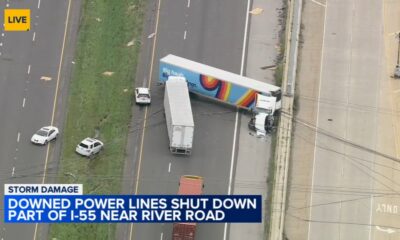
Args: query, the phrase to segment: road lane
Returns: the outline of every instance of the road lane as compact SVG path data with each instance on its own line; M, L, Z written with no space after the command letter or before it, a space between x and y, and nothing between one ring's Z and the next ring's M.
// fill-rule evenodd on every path
M378 1L329 1L326 5L326 15L321 76L317 122L317 129L329 134L317 133L314 159L313 182L311 193L310 224L308 239L370 239L372 216L372 195L364 192L377 186L390 190L387 185L382 185L373 169L376 155L364 149L376 149L378 131L377 126L379 114L375 111L366 111L365 109L377 109L379 102L379 91L383 68L382 7L382 2ZM349 192L339 191L335 194L328 194L324 192L314 191L315 187L333 188L342 189ZM344 139L363 147L355 147L330 136L330 134ZM359 188L363 191L354 191Z
M49 125L52 117L54 98L56 90L56 82L65 27L68 1L58 1L42 0L39 5L39 1L27 1L9 2L10 8L31 8L31 31L20 33L5 32L4 43L1 50L3 59L0 68L4 68L0 89L0 100L1 112L0 123L4 132L0 132L0 149L1 159L0 168L10 176L14 174L13 178L2 178L1 187L3 193L3 183L42 183L43 173L46 155L47 147L33 146L30 142L30 138L37 129L45 125ZM5 239L34 239L35 224L15 225L2 225L0 235ZM59 141L56 144L52 143L51 152L59 148ZM41 239L46 237L46 231L38 233ZM51 77L50 81L40 80L42 76ZM52 169L57 161L53 161L48 167ZM58 98L65 99L65 90ZM18 132L20 136L19 143L17 140ZM57 110L57 116L63 116Z
M380 87L381 91L380 98L380 115L378 121L378 143L377 147L380 151L396 157L400 159L399 116L399 94L400 84L398 80L390 77L393 75L394 67L397 62L397 58L399 38L396 35L400 28L400 20L399 16L400 2L391 0L384 0L383 5L384 37L385 55L383 81ZM400 189L400 179L398 174L400 167L400 163L383 158L377 158L374 170L380 174L380 181L387 185L392 190L384 192L384 196L375 198L372 203L373 205L372 211L373 225L371 236L372 239L396 239L400 238L399 224L400 218L400 199L399 195ZM378 185L375 186L376 191L381 191L382 187Z
M0 190L3 195L3 184L11 182L15 179L10 177L15 173L15 165L18 160L21 150L26 143L22 143L25 133L21 132L21 128L26 120L21 117L23 110L22 105L23 99L26 95L28 89L29 77L27 74L27 70L32 54L32 47L31 32L1 32L5 34L1 39L1 49L2 57L0 66L1 74L0 93L1 113L0 124L2 127L0 131L0 167L2 175L2 180L0 184ZM33 234L33 225L26 225L18 230L16 226L0 224L1 237L7 239L20 239ZM25 2L2 2L0 6L2 14L6 8L32 8L31 15L35 16L39 13L34 7L34 2L23 1ZM32 158L39 160L42 156L41 153L32 153ZM17 142L18 133L20 133L20 142ZM1 201L1 210L4 203ZM1 218L3 218L3 212L1 212Z
M205 177L205 187L204 192L208 194L227 193L229 178L229 168L231 161L232 141L234 129L235 109L197 96L192 96L192 107L194 115L195 129L193 153L190 157L179 157L171 155L168 148L168 140L162 106L164 91L164 87L157 84L158 68L158 59L170 53L222 68L239 74L242 49L243 33L247 3L239 1L191 1L189 8L187 3L175 4L167 0L162 0L159 29L155 61L152 77L152 104L149 110L147 125L144 138L144 145L139 188L139 194L157 193L164 194L173 194L177 192L179 177L185 174L199 175ZM171 236L171 224L140 224L133 228L134 239L158 239L162 233L166 236ZM224 224L198 224L197 239L222 239ZM139 79L149 77L148 73ZM171 162L171 172L167 171Z

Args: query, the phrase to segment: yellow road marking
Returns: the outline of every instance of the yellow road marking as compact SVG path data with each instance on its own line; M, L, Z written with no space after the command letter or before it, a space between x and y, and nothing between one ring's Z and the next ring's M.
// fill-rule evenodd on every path
M57 102L59 86L62 65L63 61L63 57L65 46L67 32L68 26L69 16L70 14L71 0L68 1L68 6L66 19L65 24L64 34L62 46L60 59L58 71L57 78L55 93L53 101L53 105L51 121L51 125L55 124L54 123L54 120ZM46 183L45 182L47 167L49 156L50 144L48 144L47 147L45 162L43 173L42 184ZM38 227L38 225L36 222L33 240L36 240L37 231Z
M146 105L145 111L143 125L141 140L139 155L139 159L136 177L135 195L137 195L139 188L139 182L141 166L143 152L144 138L147 120L148 108ZM160 10L161 4L161 0L158 1L158 6L156 19L155 32L153 43L152 56L151 58L150 69L149 77L147 85L149 89L151 88L151 84L152 74L154 62L155 52L157 37ZM129 239L132 239L133 233L133 224L130 225L130 230Z

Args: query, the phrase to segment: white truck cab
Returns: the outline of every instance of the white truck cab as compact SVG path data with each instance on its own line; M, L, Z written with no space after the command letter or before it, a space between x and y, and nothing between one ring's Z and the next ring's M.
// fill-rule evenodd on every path
M258 136L265 136L267 132L272 132L274 125L274 115L276 108L276 97L258 94L256 98L256 102L255 106L253 110L254 114L250 121L248 125L250 129L255 131Z
M256 98L256 102L254 110L254 112L259 113L265 113L273 115L275 113L276 103L276 97L271 96L267 96L259 94L257 94Z

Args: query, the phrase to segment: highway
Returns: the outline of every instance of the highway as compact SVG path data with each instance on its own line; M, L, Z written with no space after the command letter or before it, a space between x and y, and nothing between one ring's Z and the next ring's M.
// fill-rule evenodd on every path
M384 77L385 65L385 59L383 35L383 2L371 0L362 1L351 0L347 1L319 1L321 10L325 10L319 87L317 95L316 133L310 194L308 233L307 239L393 239L391 238L375 238L374 200L379 199L371 196L393 193L392 180L387 179L391 184L381 180L387 177L381 172L375 171L375 165L381 156L379 146L384 145L388 146L389 142L382 134L382 129L391 125L381 126L382 115L388 114L382 108L389 108L383 104L384 94L381 90L382 85L389 80Z
M73 50L75 34L71 34L70 29L66 29L67 12L73 9L75 16L79 11L79 0L71 9L70 1L53 0L17 1L7 1L0 2L1 19L5 8L23 8L31 10L31 29L27 32L7 32L1 31L0 44L0 127L0 164L1 174L0 191L3 196L3 183L41 183L45 181L45 170L51 172L50 176L55 176L55 169L57 162L51 157L59 151L59 142L51 143L49 147L34 146L30 142L30 137L41 127L52 123L62 129L65 101L68 75L71 65L61 61L65 57L70 63ZM0 239L34 239L38 236L41 240L46 236L46 232L36 228L36 224L8 225L1 221L0 228ZM76 20L72 24L76 30ZM0 218L3 219L3 211ZM69 40L69 44L64 43Z
M194 115L195 129L193 151L191 157L178 157L169 153L167 131L163 111L163 105L164 87L158 85L158 59L170 53L221 68L239 74L241 67L242 51L247 2L226 0L220 1L182 1L178 4L170 0L162 0L159 14L157 39L143 39L147 42L142 49L136 81L136 86L142 85L147 86L151 81L152 103L148 110L145 131L141 128L146 108L136 108L133 116L142 116L134 121L133 127L135 142L129 145L137 146L134 153L134 161L139 165L139 182L138 187L133 182L131 191L140 194L175 194L178 190L178 182L181 175L190 174L203 176L205 180L204 194L224 194L228 192L232 151L236 151L236 146L232 146L235 132L235 109L197 96L192 96L191 101ZM125 236L129 239L159 239L164 236L167 240L172 233L172 224L139 224L125 232ZM209 224L205 225L199 224L196 235L196 239L223 239L224 231L224 224ZM153 40L156 41L153 64L151 61ZM157 2L149 4L153 11L157 11ZM152 23L157 26L157 19L148 19ZM146 34L150 35L155 30L150 28Z
M397 63L398 59L399 42L400 18L399 14L400 6L400 2L391 0L387 0L383 2L384 44L384 64L385 62L383 80L380 86L381 90L380 99L380 112L378 122L378 130L379 134L377 147L378 151L385 153L398 159L400 158L400 131L400 121L399 117L400 103L399 94L400 84L398 80L392 78L394 67ZM373 200L373 211L372 215L373 221L373 226L371 234L371 239L396 239L400 238L399 221L400 223L400 199L399 194L400 190L399 173L400 166L399 161L395 161L384 157L377 157L376 164L374 170L379 173L378 178L379 182L375 182L374 188L378 191L383 188L385 193Z

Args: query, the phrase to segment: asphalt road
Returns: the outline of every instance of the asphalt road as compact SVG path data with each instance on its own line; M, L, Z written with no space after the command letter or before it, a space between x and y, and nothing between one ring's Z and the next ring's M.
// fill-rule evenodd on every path
M64 46L64 62L60 65L65 30L68 5L69 1L54 0L26 1L1 1L0 6L1 16L5 8L23 8L31 10L31 30L27 32L1 32L0 43L0 127L0 164L1 174L0 191L3 196L3 183L42 183L46 165L48 177L54 177L58 160L51 157L59 151L59 142L51 143L47 157L47 147L35 146L30 143L30 136L41 127L48 125L52 122L62 130L66 92L68 83L68 78L71 68L72 51L75 40L75 33L78 18L72 19L66 32L68 44ZM35 224L13 225L0 222L0 238L5 239L34 239ZM76 1L71 8L72 15L78 17L80 1ZM37 230L37 239L44 239L46 235L46 230L41 231L39 226ZM48 77L49 81L41 80L41 77ZM56 94L57 81L59 89ZM58 101L54 104L55 96ZM4 202L1 201L1 209ZM0 218L3 219L3 211Z
M148 110L146 126L144 133L142 157L140 147L144 108L136 108L134 115L138 116L132 126L132 130L137 133L131 146L138 146L134 151L133 163L140 161L140 175L138 189L138 194L176 194L178 190L178 183L180 176L187 174L203 176L205 180L204 194L224 194L228 193L228 188L235 120L235 109L215 102L206 100L198 96L191 95L192 110L194 114L195 130L193 151L191 157L182 157L174 156L169 152L167 130L163 113L163 105L164 87L158 85L158 59L170 53L230 71L239 73L240 69L247 2L226 0L220 1L181 1L177 3L171 0L163 0L161 5L157 39L153 70L151 75L148 70L151 63L151 48L153 39L145 38L137 74L136 85L147 85L148 79L151 79L152 103ZM170 239L173 224L141 224L133 226L132 239ZM223 239L224 224L198 224L196 239ZM156 2L148 4L156 12ZM147 19L149 27L157 19ZM155 30L150 28L146 29L149 35ZM131 231L125 231L124 236L130 235ZM131 190L135 191L135 186L133 182Z
M387 185L380 183L381 174L374 171L374 162L378 156L365 149L377 150L378 137L379 91L384 68L382 1L368 0L364 1L351 0L347 1L323 1L321 6L325 8L325 19L324 42L322 46L321 79L318 99L317 134L315 144L314 163L311 193L310 216L308 239L370 239L374 230L372 217L374 200L371 196L377 193L373 189L381 189L388 190ZM346 143L347 140L358 145L356 146ZM336 137L346 140L342 141Z

